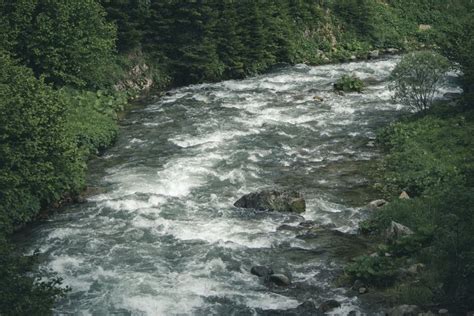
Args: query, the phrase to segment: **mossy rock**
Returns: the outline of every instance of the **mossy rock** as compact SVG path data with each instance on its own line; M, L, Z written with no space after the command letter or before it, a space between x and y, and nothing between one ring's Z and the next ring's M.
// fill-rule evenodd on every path
M303 213L306 209L306 204L304 198L299 192L293 191L262 190L242 196L239 200L234 203L234 206L242 208L249 208L264 211L272 211L294 213Z

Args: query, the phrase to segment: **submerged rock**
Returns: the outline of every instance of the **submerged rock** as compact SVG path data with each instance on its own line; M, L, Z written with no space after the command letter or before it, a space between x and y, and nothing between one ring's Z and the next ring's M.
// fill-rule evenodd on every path
M413 231L409 228L401 224L394 221L392 221L390 225L387 229L385 233L385 236L388 241L394 241L400 238L405 236L412 235Z
M323 102L324 100L325 99L320 96L314 96L313 99L314 100L318 102Z
M356 279L352 287L353 290L359 291L359 289L364 287L365 286L363 282L362 281L357 279L357 281Z
M297 311L298 311L302 314L300 315L310 314L312 315L316 313L317 312L317 308L315 304L314 303L310 301L307 301L303 303L299 305L298 304Z
M299 192L293 191L262 190L258 192L252 193L245 195L235 202L234 206L242 208L250 208L258 210L263 210L296 213L301 213L305 212L306 206L305 200Z
M282 310L273 310L265 309L267 310L257 309L257 315L268 316L300 316L302 315L321 316L325 314L319 311L314 303L310 301L306 301L295 308Z
M387 315L390 316L416 316L420 313L420 309L418 306L414 305L401 305L393 308L388 311Z
M341 305L338 301L334 300L329 300L324 302L319 306L319 310L324 313L325 313L332 310L332 309L339 308Z
M271 267L263 266L253 266L250 271L251 273L252 274L257 276L266 278L274 273Z
M362 288L359 288L358 292L360 293L358 294L366 294L368 291L368 289L364 287L360 287Z
M271 276L270 274L269 281L279 286L287 286L291 284L290 278L283 274L272 274Z

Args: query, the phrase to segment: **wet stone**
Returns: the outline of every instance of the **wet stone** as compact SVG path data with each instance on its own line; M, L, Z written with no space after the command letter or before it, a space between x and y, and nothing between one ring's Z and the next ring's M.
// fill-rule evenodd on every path
M341 305L338 301L334 300L330 300L323 302L319 307L319 309L320 311L325 313L330 311L341 306Z
M291 282L290 280L286 275L282 274L272 274L271 276L270 274L269 280L273 283L279 286L287 286L291 284Z
M250 271L250 273L259 277L263 277L265 278L274 273L271 267L263 266L253 266Z

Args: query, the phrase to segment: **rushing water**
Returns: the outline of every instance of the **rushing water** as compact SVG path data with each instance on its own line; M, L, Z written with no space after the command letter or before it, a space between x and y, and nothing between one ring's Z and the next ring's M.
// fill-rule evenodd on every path
M297 232L276 229L283 224L296 226L304 219L324 224L333 223L340 231L353 232L362 215L358 207L371 199L367 173L376 154L373 145L376 130L399 115L401 107L390 102L390 94L384 82L398 58L392 59L315 67L297 65L245 80L191 86L178 89L145 108L133 111L122 124L120 136L116 145L91 164L90 185L104 188L104 192L91 197L85 204L71 206L31 231L27 242L31 249L37 247L44 252L42 266L57 272L72 289L71 294L54 309L57 314L96 315L251 315L267 310L289 310L308 300L318 304L327 299L337 299L344 305L333 313L344 314L351 310L362 311L371 310L353 295L331 283L341 264L335 259L315 250L315 245L296 237ZM232 205L240 196L261 188L289 188L301 191L307 200L307 210L302 217L237 209ZM290 273L294 284L288 288L269 287L248 272L256 264L271 265L274 269ZM372 82L363 94L353 93L342 96L332 93L332 83L345 73L353 73ZM315 95L325 98L322 102L313 101Z

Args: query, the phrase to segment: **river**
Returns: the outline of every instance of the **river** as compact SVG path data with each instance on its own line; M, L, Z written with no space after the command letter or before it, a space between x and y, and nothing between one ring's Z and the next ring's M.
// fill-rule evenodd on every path
M121 124L121 131L116 145L90 164L89 186L103 188L102 192L88 198L87 203L68 206L61 212L31 230L25 243L31 249L39 248L42 253L41 268L57 272L72 289L71 293L56 305L55 314L62 315L256 315L269 310L289 310L308 300L318 305L326 299L337 299L343 305L332 313L344 315L349 311L373 311L352 293L333 284L342 262L315 249L323 247L297 237L297 231L277 229L284 224L296 227L302 220L312 220L322 225L332 225L339 231L353 233L364 214L359 207L374 198L369 173L378 154L373 147L377 129L396 119L403 111L401 105L393 104L385 81L399 58L394 57L381 60L314 67L300 65L284 67L262 75L243 80L190 86L174 90L157 102L131 112ZM232 204L242 195L263 188L297 189L304 194L308 210L300 216L236 209ZM270 287L249 272L252 265L270 265L276 270L291 274L292 284L289 288ZM353 73L371 83L363 93L335 94L331 85L345 73ZM322 102L314 100L315 95L324 98Z

